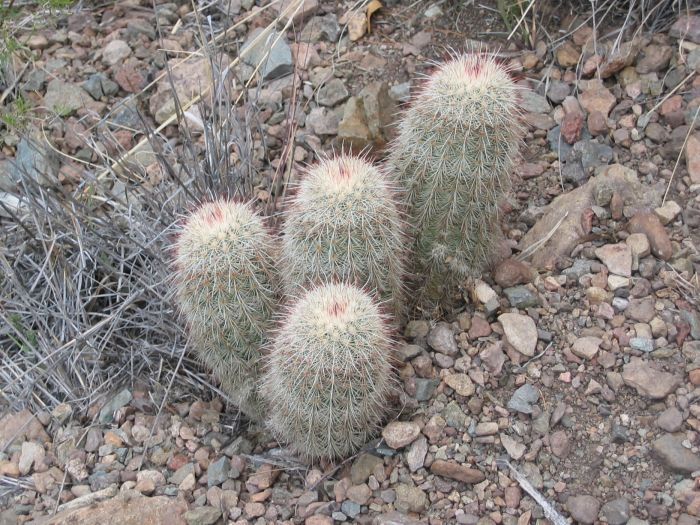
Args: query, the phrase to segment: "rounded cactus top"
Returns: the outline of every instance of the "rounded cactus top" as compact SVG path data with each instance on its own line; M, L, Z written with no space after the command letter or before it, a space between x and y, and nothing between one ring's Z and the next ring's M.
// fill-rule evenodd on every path
M190 254L199 256L203 249L212 250L218 253L222 250L229 250L235 245L244 245L266 238L267 233L261 219L252 211L248 205L222 199L204 204L189 217L177 243L178 255L185 258Z
M347 211L367 205L367 199L378 196L387 197L388 189L386 179L379 170L363 158L346 155L341 155L330 159L325 159L308 171L301 183L295 201L297 206L302 207L308 202L313 202L315 207L322 203L331 208L343 209Z
M420 95L420 102L428 112L448 113L454 116L458 115L470 120L477 115L488 115L494 118L504 117L511 118L517 114L517 95L518 87L510 76L508 67L499 62L494 56L481 52L462 54L439 66L435 72L428 77ZM475 113L475 105L482 110Z
M289 348L292 352L291 359L305 361L313 368L323 368L330 367L337 370L347 368L348 373L355 367L358 359L364 357L370 358L376 351L383 352L389 338L388 326L378 306L369 295L359 288L351 285L339 283L321 286L310 291L299 300L292 308L280 334L282 341L278 339L278 348L283 351Z

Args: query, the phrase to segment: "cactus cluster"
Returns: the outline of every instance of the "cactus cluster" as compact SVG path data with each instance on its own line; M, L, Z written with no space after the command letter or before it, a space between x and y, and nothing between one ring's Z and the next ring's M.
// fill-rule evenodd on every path
M222 388L250 417L257 418L262 414L256 386L259 371L261 351L272 324L272 317L277 307L279 283L275 265L276 261L274 240L259 217L247 205L223 200L217 200L203 205L189 217L175 244L175 291L180 310L187 323L193 346L200 360L218 376Z
M491 56L479 52L456 57L441 66L428 78L398 124L399 133L391 149L389 163L400 186L405 189L407 210L415 230L415 273L424 277L423 294L426 300L433 303L439 300L443 286L482 271L494 248L499 205L509 188L511 170L518 150L521 127L518 121L517 86L511 78L508 69Z
M516 88L507 70L492 57L478 53L457 57L436 69L399 122L398 133L387 162L395 180L391 184L382 170L363 159L342 154L308 169L285 213L281 236L272 236L250 206L221 200L203 205L189 217L175 245L175 292L198 356L219 377L223 390L253 419L265 421L274 434L298 453L312 460L341 458L357 451L377 429L386 411L393 383L390 334L405 302L403 291L406 228L401 214L410 216L415 271L423 280L420 300L436 304L447 285L481 270L493 249L499 205L509 187L509 175L518 147L520 132ZM273 316L279 317L273 334ZM405 201L398 205L397 194Z
M345 155L323 160L306 173L285 215L282 241L285 271L283 275L288 296L298 296L301 291L322 283L335 282L350 283L370 290L381 299L390 303L393 311L398 312L402 304L401 296L404 258L403 254L405 243L403 228L392 189L383 173L364 159Z
M382 418L391 386L390 341L388 324L372 297L355 286L344 284L326 284L310 291L290 308L273 342L261 391L270 408L270 426L277 436L302 455L310 459L345 457L358 449L374 433Z

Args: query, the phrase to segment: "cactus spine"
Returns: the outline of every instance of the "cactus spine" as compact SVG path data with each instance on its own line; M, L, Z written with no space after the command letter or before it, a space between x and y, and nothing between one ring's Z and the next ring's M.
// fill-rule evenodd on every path
M439 67L426 81L424 86L400 121L398 135L389 158L389 164L399 183L406 191L407 210L415 230L416 273L426 276L422 295L426 301L434 304L440 298L442 282L450 286L467 276L479 274L490 257L496 240L498 207L510 186L510 171L517 153L521 131L516 86L505 67L498 63L495 58L478 52L457 57Z
M218 376L222 388L247 415L254 419L260 416L261 408L256 388L259 367L260 349L264 343L277 302L278 281L274 268L274 242L261 220L247 205L220 200L204 204L189 217L177 240L175 248L175 293L182 313L187 322L192 342L200 360Z
M362 158L341 155L336 158L323 160L306 173L286 215L282 248L285 265L285 284L287 293L293 296L314 285L330 282L344 282L367 288L392 304L395 313L399 313L404 261L403 253L405 245L403 222L399 214L392 190L384 174Z
M293 450L311 460L346 457L360 448L377 429L384 413L392 383L388 325L370 296L355 286L344 284L330 284L313 289L291 307L273 341L261 391L269 407L270 427L280 440L288 443Z

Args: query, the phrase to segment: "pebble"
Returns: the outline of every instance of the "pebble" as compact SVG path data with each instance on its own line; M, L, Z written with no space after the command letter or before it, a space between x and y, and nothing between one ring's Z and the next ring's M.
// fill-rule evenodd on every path
M603 341L599 337L587 336L585 337L581 337L576 340L572 346L572 353L581 358L589 360L594 358L598 351Z
M595 497L588 495L570 496L565 504L572 518L582 524L590 525L594 523L597 519L600 507L600 503Z
M652 442L652 450L654 454L669 471L680 473L689 474L700 469L700 456L682 445L683 438L672 434L666 434Z
M102 52L102 60L104 64L111 67L123 61L133 53L128 43L122 40L116 39L109 42Z
M502 324L506 341L517 351L526 356L530 357L534 356L536 346L538 337L535 322L528 316L520 314L509 313L499 315L498 320Z
M412 443L420 434L420 428L418 424L414 422L407 422L393 421L386 426L382 432L382 436L388 446L394 449L400 449Z
M459 355L459 348L457 344L451 327L448 323L440 322L428 333L427 342L435 351L451 356Z
M521 459L525 453L527 449L526 445L517 441L513 438L507 435L508 434L501 433L499 437L502 444L508 454L513 460L517 461Z
M657 426L663 430L672 433L680 430L683 422L683 414L675 407L670 407L663 411L657 418Z
M625 243L618 243L606 245L595 250L595 254L606 266L610 273L625 277L631 277L632 273L632 252L629 246Z
M376 467L383 464L383 460L377 456L367 453L360 455L353 463L350 473L351 480L354 485L365 483Z
M655 208L654 212L664 226L669 224L675 220L677 216L681 214L682 208L674 201L668 200L660 207ZM698 150L698 154L700 154L700 150Z
M99 418L100 423L106 424L114 421L114 413L120 408L128 404L132 398L132 394L128 389L124 389L110 398L100 411Z
M318 103L324 106L332 107L346 100L350 95L343 81L338 78L334 78L319 88L316 99Z
M639 394L651 399L663 399L677 388L680 382L679 378L670 373L657 370L653 368L648 362L638 358L633 358L631 361L623 366L622 378L625 384L636 389Z
M422 512L427 508L428 502L427 496L420 488L404 483L400 483L395 488L396 498L394 506L399 512Z
M184 518L188 525L212 525L220 518L222 513L220 509L210 506L203 506L188 511L184 514Z
M406 460L410 471L414 472L423 467L428 450L428 443L426 437L420 437L413 442L406 455Z
M602 507L600 512L609 525L625 525L630 518L630 512L629 503L626 498L620 498L606 502Z
M532 281L533 275L533 270L526 263L518 261L509 257L496 266L493 276L496 283L503 288L507 288L522 284L526 284Z
M628 231L633 234L636 233L641 233L645 234L649 242L651 251L654 255L663 260L669 260L673 254L673 249L670 238L658 216L650 212L639 212L633 216L628 225Z
M459 373L461 374L454 374L447 376L444 380L446 384L461 396L468 397L474 394L475 390L475 386L468 375Z
M259 71L263 79L269 80L281 77L292 72L294 64L293 63L291 49L288 44L285 37L274 31L269 32L266 36L260 36L265 30L265 28L259 27L252 31L243 45L240 54L244 62L250 66L255 68L262 60L263 64Z
M539 398L539 392L534 386L529 383L526 383L517 389L513 394L507 404L508 408L524 414L532 414L533 410L533 405L536 404Z
M469 484L474 484L479 483L485 479L485 475L480 470L471 468L451 461L439 460L435 460L430 467L430 472L436 475L453 479Z
M20 475L27 475L32 469L32 467L36 468L43 461L45 454L44 448L41 444L31 441L25 441L22 445L21 452L18 464Z

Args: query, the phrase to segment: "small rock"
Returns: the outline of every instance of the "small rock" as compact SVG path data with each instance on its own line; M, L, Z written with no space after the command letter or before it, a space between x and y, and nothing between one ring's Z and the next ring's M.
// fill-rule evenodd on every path
M221 510L217 508L209 506L203 506L188 511L183 515L188 525L213 525L221 516Z
M36 468L43 461L45 454L44 448L41 444L31 441L25 441L22 445L21 452L18 464L20 475L27 475L32 469L32 467Z
M539 400L539 393L535 387L528 383L525 383L514 392L507 405L509 409L525 414L532 414L533 410L533 405Z
M426 437L420 437L414 441L406 455L406 460L411 472L414 472L423 467L424 461L428 451L428 445Z
M366 483L363 483L359 485L353 485L347 489L347 497L352 501L360 505L366 505L371 497L372 491Z
M653 297L646 297L642 298L632 298L629 302L629 304L625 310L626 316L632 320L644 323L648 323L655 317L655 302Z
M490 345L480 352L479 356L489 372L497 377L501 373L502 367L505 362L505 355L502 349L502 345L499 341L499 343L490 344Z
M518 261L512 258L508 258L501 262L494 271L493 277L496 283L503 288L507 288L522 284L526 284L532 281L533 277L533 271L526 263Z
M615 96L607 89L599 84L593 87L590 87L577 96L581 105L589 114L594 111L598 111L607 117L614 106L616 102Z
M564 68L573 67L577 65L581 56L581 52L571 42L567 40L555 50L555 57L558 64Z
M275 79L293 72L293 65L291 49L283 35L279 38L279 34L273 30L266 35L260 36L267 29L259 27L252 31L248 38L241 49L241 54L243 61L251 67L256 67L260 62L264 62L259 71L265 80Z
M396 497L394 507L401 512L422 512L427 508L428 502L427 496L420 488L409 485L405 483L400 483L395 487Z
M413 442L420 434L420 428L416 422L405 422L393 421L386 426L382 432L382 436L389 447L396 449L400 449Z
M600 512L605 519L608 525L625 525L630 518L630 513L629 502L624 498L620 498L608 502L603 505Z
M228 457L224 456L210 463L207 469L207 482L209 488L221 484L228 479L228 476L230 468L230 461Z
M626 244L630 247L633 257L639 259L643 258L647 256L651 253L650 246L647 236L643 233L635 233L629 235L627 239L625 239Z
M698 133L694 133L689 136L686 146L686 160L688 173L693 184L700 184L700 136Z
M564 459L569 455L571 448L570 441L565 431L562 430L554 432L549 439L550 443L550 447L553 454L558 457Z
M469 377L465 374L459 373L461 374L452 374L444 378L445 383L458 394L465 397L468 397L474 394L475 390L475 386Z
M79 85L66 82L57 78L49 82L46 93L43 100L44 105L50 110L63 117L68 116L85 106L87 94Z
M131 55L132 51L127 42L118 39L110 41L104 49L102 55L102 60L105 65L112 66L121 62Z
M661 71L667 67L673 54L673 49L671 46L651 44L645 47L642 52L642 57L637 61L636 70L639 74L644 74Z
M579 496L570 496L566 502L566 506L572 518L582 524L593 524L597 519L600 507L600 503L595 497L587 495L583 495Z
M350 474L353 485L358 485L362 483L365 483L376 467L383 464L383 460L375 455L366 453L367 454L361 454L353 463Z
M506 340L513 348L522 354L529 357L534 356L538 338L536 325L530 317L525 315L510 313L499 315L498 319L502 324Z
M448 323L440 322L429 332L427 339L427 343L436 351L447 355L454 356L459 354L459 348L457 344L451 327Z
M672 407L663 411L658 417L656 423L661 429L671 433L679 431L683 422L683 415L676 407Z
M340 119L336 113L324 107L316 107L310 111L306 119L305 126L313 131L318 137L336 135L338 132L338 127Z
M670 200L665 202L662 206L655 209L654 212L664 226L667 225L675 220L677 216L681 213L682 209L675 201ZM698 155L700 155L700 146L699 144Z
M663 260L669 260L673 254L673 247L669 236L659 218L654 214L650 212L639 212L633 216L629 223L627 228L630 233L644 233L647 237L653 254Z
M673 472L689 474L700 469L700 457L682 445L683 437L670 434L666 434L653 442L652 446L652 450L654 454L666 468Z
M507 435L508 434L500 433L500 439L501 443L505 449L508 454L512 459L517 461L521 459L525 453L527 449L526 445L522 443L518 442L513 438Z
M132 394L128 389L124 389L109 399L100 411L99 418L100 423L107 424L113 422L114 418L114 413L120 408L128 404L132 398Z
M674 391L680 383L680 379L672 374L654 369L649 363L638 358L633 358L630 362L624 365L623 369L622 378L627 385L636 389L639 394L652 399L663 399L669 394Z
M523 90L521 93L521 103L520 105L523 111L534 113L548 113L551 109L551 107L547 101L546 98L538 94L531 90Z
M589 360L593 358L598 352L599 348L603 341L599 337L587 336L585 337L581 337L576 340L572 346L572 353L581 358Z
M687 39L697 44L700 44L700 16L694 15L684 15L679 17L677 21L672 26L669 31L669 35L675 38L681 39Z
M479 483L485 479L485 475L480 470L467 467L451 461L439 460L435 460L430 467L430 472L436 475L453 479L469 484L474 484Z
M610 273L626 277L631 277L632 265L632 253L630 247L624 243L609 244L596 249L595 254L606 266Z
M318 89L317 99L318 103L324 106L332 107L344 101L349 97L349 93L343 81L338 78L333 78Z
M539 305L540 303L538 295L529 288L525 286L513 286L515 287L505 288L503 291L510 305L514 308L523 309Z

